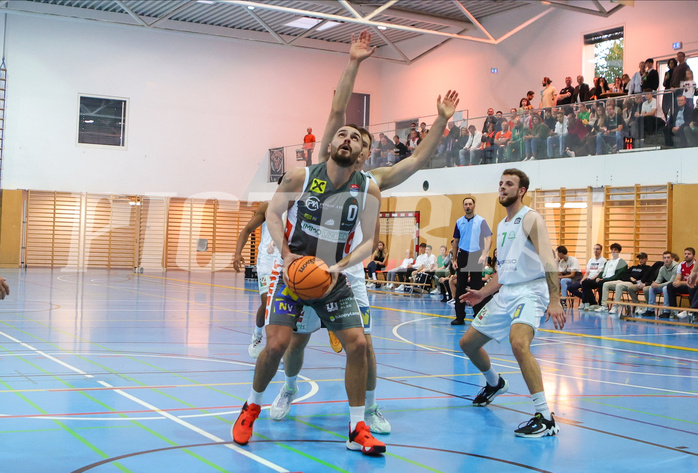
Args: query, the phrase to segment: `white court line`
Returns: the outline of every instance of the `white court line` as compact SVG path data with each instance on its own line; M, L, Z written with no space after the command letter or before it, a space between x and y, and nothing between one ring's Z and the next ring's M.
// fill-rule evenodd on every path
M581 346L598 350L602 350L617 351L625 353L646 355L645 356L657 358L664 358L688 362L696 363L697 359L679 357L654 353L612 347L601 345L593 345L584 343L569 341L570 340L579 340L575 337L567 340L559 340L559 343L573 345ZM557 341L557 337L556 339L541 339L544 340L553 340ZM598 341L604 341L603 339Z
M113 392L117 393L157 413L166 418L215 442L220 442L224 446L261 464L271 469L280 473L291 473L286 469L235 445L227 443L222 439L204 430L150 404L134 396L119 389L114 389ZM13 341L67 368L91 378L92 376L79 369L57 359L5 333L0 331L0 334ZM99 380L97 382L105 387L113 388L113 386L106 382Z

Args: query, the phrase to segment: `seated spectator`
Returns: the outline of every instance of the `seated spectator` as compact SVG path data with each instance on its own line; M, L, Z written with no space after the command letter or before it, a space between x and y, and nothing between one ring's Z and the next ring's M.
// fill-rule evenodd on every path
M631 80L629 75L626 73L624 73L621 78L622 86L622 93L627 94L629 94L629 88Z
M494 145L496 148L496 162L503 162L506 149L508 144L512 137L512 133L509 129L509 122L504 119L501 123L501 131L497 132L494 139Z
M430 285L437 268L437 257L432 252L432 245L425 245L424 249L424 253L419 255L413 267L414 271L412 278L414 283L423 284L426 286ZM420 252L421 250L421 244L420 246Z
M581 281L583 275L578 261L575 257L568 255L568 251L566 247L561 245L557 247L558 268L559 272L558 276L560 281L561 291L561 297L568 297L568 286L574 282ZM566 305L566 301L563 301L563 305Z
M389 164L393 164L399 162L404 159L408 156L408 149L405 144L400 142L400 139L398 135L395 135L394 138L393 158L394 162L389 162Z
M496 256L497 252L496 247L494 251L492 257L488 256L486 264L483 269L482 276L483 286L487 284L492 278L497 271L496 268Z
M456 259L452 257L449 266L449 274L438 278L438 282L441 288L443 288L442 297L441 302L455 303L452 295L456 293L456 289L457 277L455 265L456 265ZM452 255L452 251L448 254Z
M482 134L481 141L479 148L480 154L480 163L491 163L495 162L495 148L493 148L495 138L496 134L493 122L488 124L487 132Z
M409 138L406 144L408 151L408 155L406 156L410 156L414 151L421 141L421 138L419 138L419 134L416 130L412 130L410 133Z
M627 268L627 263L619 256L622 250L622 246L616 242L611 245L611 259L607 261L601 274L594 279L587 279L582 282L582 287L583 301L585 310L605 311L605 308L601 307L597 301L596 296L592 289L602 290L604 282L619 280L619 278Z
M514 108L510 108L510 117L508 121L509 123L509 130L512 132L517 120L520 118L519 115L518 109Z
M694 266L686 281L689 288L690 308L693 309L698 309L698 266L694 265ZM677 318L683 319L689 316L689 312L686 310L677 313ZM692 314L692 318L695 318L696 313L694 311Z
M609 103L606 113L605 123L600 127L596 136L596 154L598 155L605 154L606 149L610 148L613 154L623 147L623 132L624 124L622 118L617 114L615 106Z
M583 300L583 296L581 289L583 282L587 280L595 280L601 273L607 260L602 255L603 246L597 243L594 247L594 257L589 259L586 266L586 271L582 280L577 282L573 282L567 286L568 293ZM584 305L584 310L589 310L590 304L588 303Z
M495 126L495 133L501 131L501 125L503 121L505 121L502 111L497 111L495 114L495 121L496 119Z
M408 248L405 252L405 257L402 261L400 265L395 268L388 270L387 275L387 279L389 283L386 287L390 289L394 288L392 283L395 279L397 277L400 282L405 282L405 276L409 268L413 265L414 261L411 256L411 252Z
M698 108L694 108L691 114L690 122L688 126L684 127L684 132L687 146L692 147L698 146Z
M452 121L448 123L448 128L449 132L443 139L443 144L445 145L442 151L445 157L446 161L446 166L449 167L456 163L456 154L458 150L456 144L461 134L459 127L454 124L456 123Z
M626 126L628 129L630 136L635 140L640 140L640 130L642 126L641 110L643 105L644 99L643 95L636 95L631 99L627 99L632 101L630 112L631 117L625 120Z
M551 130L542 122L540 115L534 113L532 117L533 125L533 129L530 135L524 136L524 143L526 156L523 161L539 159L544 156L543 149Z
M557 122L557 113L558 109L554 107L553 108L546 110L544 116L542 116L544 124L548 127L550 131L554 130L555 126Z
M420 243L417 256L414 261L405 271L405 281L410 280L412 275L418 268L422 267L425 261L426 255L425 257L426 249L426 243ZM401 291L405 289L405 285L401 285L396 288L397 291Z
M566 141L568 133L568 122L562 110L557 112L556 120L553 131L551 131L550 135L547 139L547 154L549 158L560 157L566 148Z
M433 293L440 293L442 296L442 302L447 302L449 298L447 295L450 295L450 289L445 285L442 282L450 277L451 273L451 262L453 253L451 249L448 253L446 246L440 246L440 254L437 258L437 268L434 275L438 283L438 286Z
M482 133L486 133L488 129L489 124L495 125L497 124L497 120L495 116L495 113L493 108L489 108L487 111L487 115L483 124L482 131Z
M479 156L478 151L481 141L482 135L473 124L468 127L469 133L469 137L467 142L463 149L459 151L459 157L460 165L464 166L467 164L472 165L479 164L480 159Z
M684 260L677 268L676 276L671 284L667 285L667 302L665 305L673 307L677 306L677 294L689 294L689 298L693 293L687 283L688 277L695 264L695 249L691 247L687 247L684 251ZM665 312L665 313L658 316L662 318L668 318L669 314Z
M389 140L382 132L379 141L373 151L371 158L370 165L376 167L395 162L395 156L393 152L394 148L394 143Z
M428 133L428 129L426 128L426 124L425 122L421 122L420 125L419 135L422 140L425 138Z
M577 150L576 155L579 156L594 155L597 149L597 135L601 132L606 129L606 116L605 109L602 102L598 102L596 107L591 107L594 111L594 115L590 115L590 121L588 126L589 132L583 141L581 145Z
M627 291L631 298L632 302L638 303L637 293L644 287L644 285L651 282L647 279L651 272L651 266L647 265L647 254L643 252L637 255L638 264L628 269L628 271L624 272L617 281L610 281L604 283L602 291L602 301L608 301L609 290L615 290L614 297L615 302L621 302L623 292ZM618 306L614 305L609 312L616 315L619 311Z
M376 275L376 271L381 271L385 268L388 261L388 254L385 250L385 244L383 241L379 241L376 249L371 256L371 260L368 264L366 270L368 277L371 281L367 283L367 288L371 288L375 287L377 278Z
M469 128L465 126L460 126L460 134L455 143L453 147L454 159L453 158L454 164L464 165L464 156L463 152L468 143L470 139L470 135ZM456 161L455 157L456 151L458 157Z
M574 113L570 113L567 119L567 136L565 144L565 155L573 157L577 155L584 142L585 139L589 133L588 129L581 120L576 117Z
M619 93L623 93L622 90L623 88L622 83L622 79L619 77L615 77L614 82L610 87L610 91L617 94Z
M676 98L677 102L677 105L667 122L665 129L664 127L665 141L666 146L686 147L687 145L685 129L689 122L692 112L687 105L685 96L681 95Z
M597 99L601 99L604 95L609 93L610 92L610 88L605 77L600 77L598 83L597 88L597 92L600 92L600 94L597 94Z
M638 117L640 117L640 130L639 134L642 141L647 133L652 134L656 132L658 128L657 123L657 102L652 91L648 89L645 92L645 100L642 105Z
M672 283L677 273L678 263L675 259L671 251L665 251L662 256L663 264L659 271L657 276L650 286L645 288L645 299L648 305L656 305L656 295L661 294L663 295L664 306L668 306L668 301L667 286ZM656 315L654 309L640 308L636 311L637 316L646 314L652 316Z
M586 104L578 104L576 110L576 115L579 120L583 122L584 126L588 124L590 120L590 113L589 109Z
M505 154L505 160L508 162L512 162L516 156L515 160L521 160L524 155L524 135L530 134L530 130L524 126L524 119L517 117L512 132L511 139L509 140Z

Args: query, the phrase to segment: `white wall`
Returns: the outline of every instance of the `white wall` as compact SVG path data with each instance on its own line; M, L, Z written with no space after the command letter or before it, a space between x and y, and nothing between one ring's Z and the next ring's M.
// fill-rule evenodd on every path
M343 55L209 37L179 34L77 20L8 15L6 54L8 70L7 122L3 188L143 194L165 193L184 196L206 193L246 198L250 187L263 189L268 173L267 148L299 143L310 125L318 137L322 134L336 82L347 60ZM78 93L125 97L131 102L128 114L128 147L124 150L76 145ZM378 80L377 62L364 66L355 90L376 96ZM372 113L378 113L379 106L371 106ZM294 155L286 160L294 164Z

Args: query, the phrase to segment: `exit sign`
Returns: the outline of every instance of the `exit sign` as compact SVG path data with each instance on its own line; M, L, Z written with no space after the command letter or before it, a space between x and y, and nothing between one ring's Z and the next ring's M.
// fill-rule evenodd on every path
M491 73L496 74L498 73L498 69L496 68L491 68Z
M682 42L676 42L672 44L672 48L675 50L681 49L682 47Z

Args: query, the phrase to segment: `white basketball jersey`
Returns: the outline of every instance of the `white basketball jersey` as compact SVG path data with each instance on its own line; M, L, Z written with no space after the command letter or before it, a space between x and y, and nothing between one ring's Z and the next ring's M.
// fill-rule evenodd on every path
M545 271L541 260L534 246L524 231L523 226L524 216L533 209L525 206L509 221L502 219L497 228L497 242L498 282L504 285L514 285L545 277Z
M259 275L260 269L265 273L270 273L275 258L280 256L279 250L275 245L272 253L268 253L268 248L273 242L272 238L268 230L266 222L262 223L261 240L258 246L257 265Z

